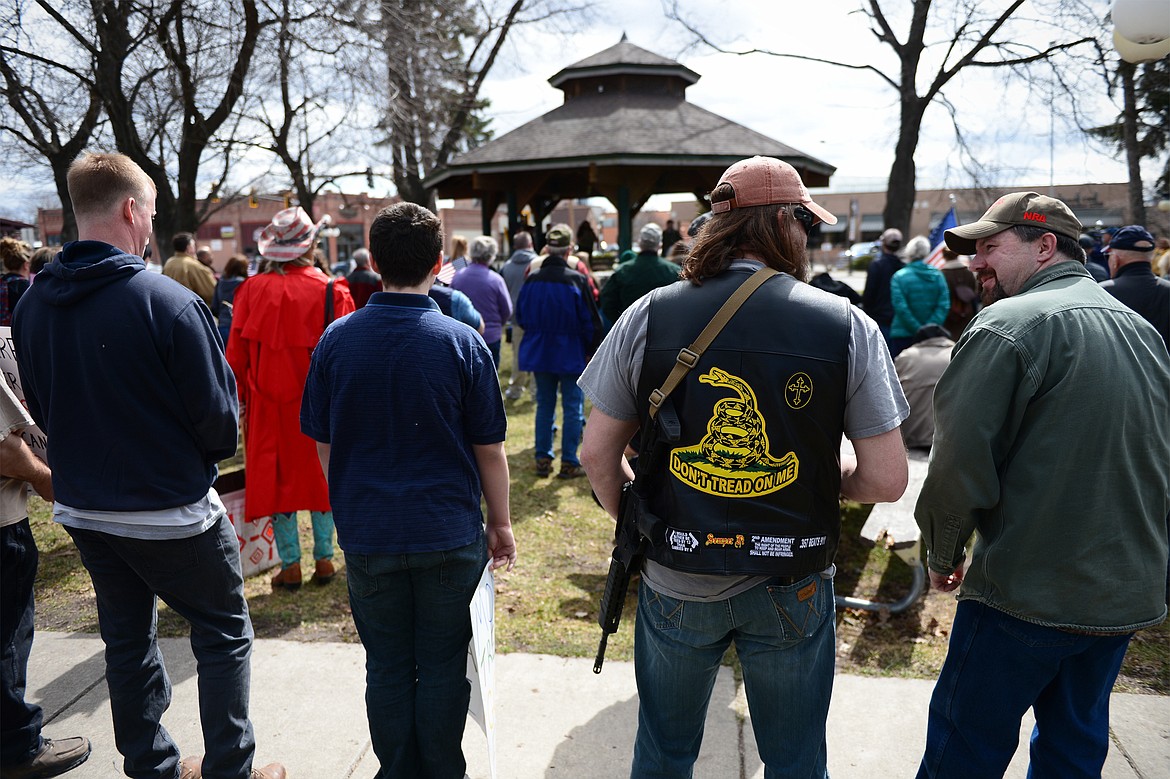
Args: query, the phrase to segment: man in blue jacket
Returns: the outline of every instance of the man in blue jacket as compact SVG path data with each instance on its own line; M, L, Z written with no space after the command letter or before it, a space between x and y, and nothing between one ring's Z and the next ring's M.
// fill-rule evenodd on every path
M546 234L547 257L540 269L525 280L519 294L515 318L525 333L519 347L519 369L534 374L537 390L535 422L535 447L536 475L543 477L551 475L555 411L558 386L561 392L563 413L560 479L584 476L577 453L584 424L584 396L576 383L600 339L601 325L598 310L587 280L584 275L568 267L566 259L572 248L573 234L569 225L556 224Z
M238 435L236 389L210 310L196 294L162 275L148 273L142 256L152 232L156 190L150 178L124 154L84 154L73 162L66 177L81 240L66 244L18 306L12 328L29 412L47 436L54 497L54 519L68 530L92 579L105 651L106 673L115 738L127 775L197 779L201 776L282 779L287 774L279 763L253 770L255 743L248 712L253 631L244 594L236 534L213 486L219 461L235 454ZM191 648L198 664L200 714L206 756L180 759L180 750L160 723L172 692L154 632L159 597L191 624Z

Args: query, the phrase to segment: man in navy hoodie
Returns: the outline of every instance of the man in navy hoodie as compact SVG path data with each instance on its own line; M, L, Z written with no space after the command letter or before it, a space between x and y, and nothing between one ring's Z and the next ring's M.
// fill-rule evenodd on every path
M237 445L236 382L225 360L214 320L202 299L169 278L147 272L142 256L152 232L156 190L150 178L125 155L86 153L73 162L66 177L81 240L66 244L16 309L13 332L29 413L47 435L54 496L54 518L71 534L93 582L106 661L106 676L116 741L128 776L282 779L286 771L278 764L252 769L255 744L248 713L252 627L244 594L236 535L213 487L218 461L233 455ZM199 706L206 756L185 758L159 721L170 702L170 686L154 632L159 597L191 624L191 646L198 665Z

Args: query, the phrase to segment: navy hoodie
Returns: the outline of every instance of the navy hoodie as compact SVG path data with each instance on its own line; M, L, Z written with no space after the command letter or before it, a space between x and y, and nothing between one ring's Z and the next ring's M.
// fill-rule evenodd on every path
M13 337L29 413L48 437L48 457L56 500L73 508L112 511L160 510L187 505L205 497L217 473L216 463L236 452L238 410L234 377L223 355L214 319L205 304L191 291L163 275L146 272L144 260L100 241L68 242L22 298L14 314Z

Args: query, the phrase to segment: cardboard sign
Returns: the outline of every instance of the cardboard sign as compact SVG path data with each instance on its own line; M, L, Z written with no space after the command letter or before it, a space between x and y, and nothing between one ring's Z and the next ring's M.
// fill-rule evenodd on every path
M17 399L27 411L27 404L21 383L13 343L11 327L3 325L0 329L0 374L12 390ZM29 446L37 457L47 462L47 440L45 434L37 426L33 425L21 430L21 436Z
M493 779L497 776L496 760L494 700L494 578L489 559L470 605L473 636L468 648L467 677L472 687L469 713L482 728L487 739L490 775Z

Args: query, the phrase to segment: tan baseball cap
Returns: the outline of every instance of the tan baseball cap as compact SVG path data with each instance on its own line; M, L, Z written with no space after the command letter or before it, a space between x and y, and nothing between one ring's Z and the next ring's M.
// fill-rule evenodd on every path
M1077 241L1083 230L1082 225L1065 203L1059 200L1033 192L1019 192L1002 196L990 206L979 221L946 230L944 234L945 243L952 250L960 254L971 255L976 252L976 240L994 235L1016 225L1034 226Z
M772 157L755 156L735 163L724 172L717 185L730 184L734 194L730 200L712 202L711 209L713 213L727 212L735 208L780 204L802 204L820 220L831 225L837 223L837 218L827 210L813 201L795 168L783 161Z

